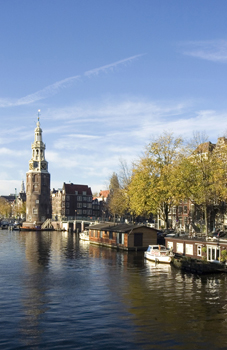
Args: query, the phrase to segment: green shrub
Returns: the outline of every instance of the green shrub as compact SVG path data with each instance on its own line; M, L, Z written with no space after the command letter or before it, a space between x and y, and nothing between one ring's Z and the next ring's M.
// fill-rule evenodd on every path
M226 262L227 258L227 250L225 249L221 251L221 259L220 257L221 262Z

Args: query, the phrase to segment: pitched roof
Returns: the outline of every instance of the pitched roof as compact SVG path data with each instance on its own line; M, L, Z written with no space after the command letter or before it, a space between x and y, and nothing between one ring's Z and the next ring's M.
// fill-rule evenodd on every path
M203 143L198 146L194 152L195 153L205 153L209 151L210 152L214 150L212 149L214 149L216 145L212 143L209 141L204 143Z
M64 183L63 186L65 190L65 193L68 194L75 194L75 191L78 191L78 194L83 194L83 190L84 192L85 190L87 195L92 195L92 193L91 188L86 185L74 184L72 183L68 184Z
M99 192L99 196L102 197L107 198L110 192L109 190L103 190Z

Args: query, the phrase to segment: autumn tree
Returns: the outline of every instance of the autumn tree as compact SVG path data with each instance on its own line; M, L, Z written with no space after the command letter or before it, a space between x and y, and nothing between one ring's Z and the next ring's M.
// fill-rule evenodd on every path
M165 227L168 228L168 217L171 207L179 202L180 195L178 192L178 188L175 184L174 170L180 160L183 156L183 140L180 138L175 138L172 133L165 133L149 144L146 148L145 154L134 167L131 182L129 185L130 210L137 215L148 215L152 213L159 214L161 218L165 223Z
M2 197L0 197L0 215L3 217L9 217L11 214L11 209L12 211L10 203L4 198Z
M115 173L114 172L110 179L109 190L110 190L109 201L109 209L113 216L114 216L114 221L116 215L121 217L126 213L128 206L128 201L125 188L122 185L121 187L118 177L119 176Z
M205 228L206 235L208 232L208 218L213 208L227 199L227 170L226 166L227 154L227 146L225 142L216 145L204 139L203 134L195 133L192 141L189 146L190 155L183 159L178 168L175 176L179 178L178 185L183 197L190 199L193 203L201 208L204 214Z

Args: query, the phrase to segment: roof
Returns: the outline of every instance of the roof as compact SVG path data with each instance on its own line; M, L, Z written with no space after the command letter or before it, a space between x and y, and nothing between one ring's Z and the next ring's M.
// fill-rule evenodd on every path
M100 190L99 196L102 197L107 198L110 192L109 190L102 190L101 192Z
M15 199L15 195L7 195L9 196L5 195L1 195L0 197L1 197L8 201L9 202L13 202Z
M115 225L111 222L107 223L101 223L89 226L89 229L96 230L100 230L114 232L118 232L122 233L132 231L130 230L136 229L141 227L145 227L150 230L157 231L153 228L147 227L147 226L143 224L141 225L129 224L123 223L125 224L115 224Z
M199 145L193 153L205 153L213 151L213 149L214 149L216 145L212 143L209 141L207 142L205 142Z
M63 186L65 190L65 193L68 194L75 194L76 191L78 191L78 194L83 194L83 190L84 192L85 190L87 195L92 195L92 193L91 188L86 185L76 184L71 183L69 184L64 183Z

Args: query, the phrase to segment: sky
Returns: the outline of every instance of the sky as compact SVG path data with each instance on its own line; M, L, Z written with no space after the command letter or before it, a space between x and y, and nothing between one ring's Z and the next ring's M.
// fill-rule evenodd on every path
M32 154L31 148L39 108L41 112L40 122L46 147L46 158L51 176L51 188L62 188L63 182L88 185L94 193L108 188L109 180L113 172L119 173L122 159L130 167L142 154L146 145L164 132L173 132L174 136L189 140L196 131L207 135L208 140L215 143L217 138L227 134L227 24L226 20L227 0L62 0L0 0L0 123L1 127L0 142L0 196L20 191L22 180L26 181L26 174Z

